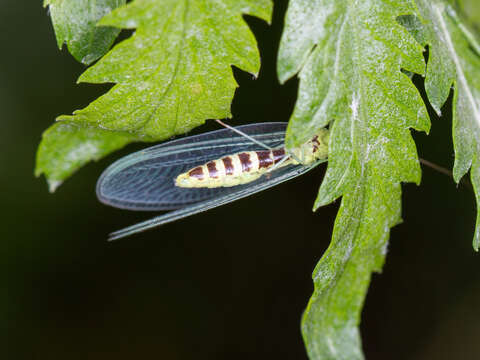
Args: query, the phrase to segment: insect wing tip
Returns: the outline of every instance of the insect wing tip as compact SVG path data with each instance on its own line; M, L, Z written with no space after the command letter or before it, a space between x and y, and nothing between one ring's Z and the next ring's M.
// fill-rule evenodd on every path
M120 235L120 237L118 236L114 234L116 233L111 233L108 235L107 242L112 242L119 239L120 238L122 237Z
M107 240L107 242L112 242L126 237L130 235L131 233L128 231L124 231L127 229L123 229L116 231L109 234Z

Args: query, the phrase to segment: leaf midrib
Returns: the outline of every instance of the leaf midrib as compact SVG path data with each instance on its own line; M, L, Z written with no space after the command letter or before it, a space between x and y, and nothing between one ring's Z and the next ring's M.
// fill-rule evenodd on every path
M181 42L179 46L177 57L174 70L170 78L166 88L163 94L159 98L155 105L154 109L150 113L143 123L136 131L139 131L145 128L150 122L160 106L162 101L166 96L169 92L176 77L178 73L179 66L183 57L184 46L185 42L185 36L187 29L187 18L190 5L190 0L184 0L185 8L183 15L182 28L181 38ZM177 104L177 109L173 126L172 132L176 133L178 121L178 108L179 104ZM160 66L150 77L150 78L154 77L160 71Z

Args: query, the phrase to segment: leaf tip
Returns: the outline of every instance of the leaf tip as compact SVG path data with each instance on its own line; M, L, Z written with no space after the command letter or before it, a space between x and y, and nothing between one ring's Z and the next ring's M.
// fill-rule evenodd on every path
M461 180L469 170L471 168L472 164L472 159L468 159L467 161L463 161L463 162L458 160L458 157L455 158L452 174L453 172L453 178L455 182L455 183L459 184Z
M47 179L48 186L49 190L50 193L54 193L59 186L63 183L63 181L57 180Z
M480 246L480 226L479 221L480 219L477 218L477 223L475 228L474 237L472 244L473 248L475 252L479 252ZM478 218L478 215L477 216Z
M430 101L431 105L435 112L438 116L439 117L441 117L442 116L441 105L440 106L434 102Z
M283 61L279 61L277 64L277 74L280 84L283 84L288 80L295 75L296 71L292 67L285 65Z
M322 193L324 192L320 190L318 195L314 203L312 210L314 212L318 210L319 208L324 206L327 205L333 201L330 197L326 196Z
M473 248L475 252L478 252L479 251L479 247L480 243L479 239L474 239L473 244Z
M45 175L48 187L48 189L50 193L54 193L56 190L63 182L62 180L49 179L48 176L41 167L37 166L35 170L34 175L37 179L38 178L43 174Z
M278 52L277 67L277 76L281 84L284 84L288 80L294 76L300 71L301 65L299 64L295 64L289 57L285 50L282 49L285 47L281 42Z

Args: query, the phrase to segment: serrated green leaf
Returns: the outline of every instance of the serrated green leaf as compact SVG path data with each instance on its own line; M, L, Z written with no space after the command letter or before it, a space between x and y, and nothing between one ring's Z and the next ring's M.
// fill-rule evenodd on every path
M407 181L419 183L421 174L415 146L409 128L425 131L429 130L429 118L421 98L408 76L400 69L421 74L424 72L423 49L397 20L399 16L415 13L416 9L411 0L393 1L369 0L364 1L304 0L292 0L288 9L285 28L281 43L278 64L279 78L284 81L298 72L300 79L300 88L297 102L287 130L287 146L293 147L309 139L317 129L330 124L329 161L327 171L315 204L315 209L342 196L341 206L336 220L331 244L315 269L313 277L315 289L302 321L302 330L310 359L363 359L358 328L360 313L372 272L382 270L390 228L401 221L401 182Z
M232 73L231 64L256 75L259 71L260 61L254 37L242 17L245 12L268 20L272 4L267 0L233 0L222 2L207 0L193 2L173 0L158 1L154 0L137 0L122 8L118 9L102 20L100 24L120 27L137 29L132 37L118 45L95 65L86 71L79 79L83 82L102 83L111 82L117 84L111 90L84 109L75 112L73 117L65 116L60 118L99 126L106 129L133 132L145 138L159 140L184 133L201 124L207 119L229 117L231 100L237 85Z
M37 160L35 174L38 178L42 173L46 175L49 185L50 191L53 192L65 179L90 160L98 160L109 153L118 149L135 140L133 136L127 133L113 132L91 127L84 127L68 121L65 121L56 123L44 132L42 140L37 153Z
M97 22L104 16L109 13L114 9L125 4L126 0L44 0L44 7L48 5L56 35L58 47L61 49L64 42L75 59L85 64L90 64L105 54L111 46L113 42L121 30L111 27L96 27Z
M426 92L429 100L439 115L440 109L445 102L453 84L455 91L453 101L453 137L455 153L455 160L453 172L454 177L457 182L471 169L471 180L475 190L477 205L478 209L480 205L480 94L480 55L478 41L473 33L469 32L467 25L462 23L452 7L443 1L417 0L423 22L413 19L411 23L416 21L420 24L415 26L417 40L424 45L429 45L429 57L425 85ZM477 221L473 243L474 249L478 251L480 244L480 214L477 214Z
M83 128L97 127L101 129L133 134L130 139L150 141L162 140L188 131L204 123L206 119L225 118L230 116L230 105L237 85L231 69L232 64L257 76L260 66L260 58L255 39L242 16L247 13L269 21L272 10L271 0L230 0L226 1L204 0L193 1L181 0L137 0L117 9L101 20L100 25L120 28L137 29L133 36L116 46L104 57L82 75L78 81L96 83L115 83L112 89L85 108L74 112L74 116L60 116L57 120L66 120ZM112 135L108 132L103 147L112 151L119 147L116 141L109 147L109 140ZM41 168L52 168L53 164L45 164L50 159L44 159L47 153L43 152L37 159L45 165ZM61 172L62 176L54 181L65 179L72 172ZM56 166L63 168L69 165L58 162Z

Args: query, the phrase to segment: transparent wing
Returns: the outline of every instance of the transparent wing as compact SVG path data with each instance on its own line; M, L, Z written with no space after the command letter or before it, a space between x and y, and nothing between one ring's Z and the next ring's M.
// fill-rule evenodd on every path
M193 204L181 209L173 211L115 232L111 233L109 237L110 241L126 237L136 233L140 232L184 218L194 214L202 212L228 203L253 194L303 174L310 170L319 164L328 160L324 159L308 166L299 165L286 167L277 170L270 178L264 177L254 182L249 184L249 187L232 187L235 191L223 194L218 197Z
M133 210L170 210L180 208L203 201L247 190L253 183L233 187L207 188L181 188L174 185L174 179L180 174L196 166L221 157L243 151L258 150L259 146L242 136L228 129L223 129L215 131L168 142L133 153L115 162L104 171L97 183L97 197L101 202L115 207ZM236 127L238 129L270 147L276 147L283 144L285 131L287 124L278 122L252 124ZM276 171L271 178L272 180L279 175ZM255 182L265 181L264 177Z

